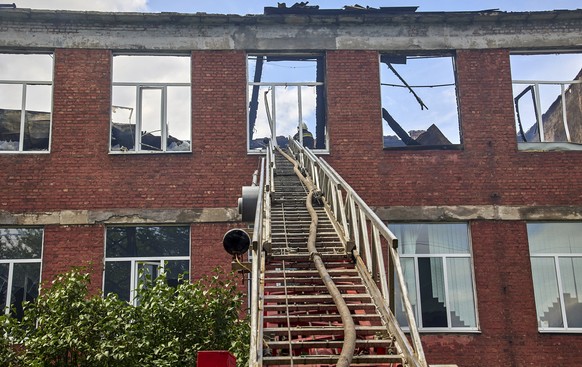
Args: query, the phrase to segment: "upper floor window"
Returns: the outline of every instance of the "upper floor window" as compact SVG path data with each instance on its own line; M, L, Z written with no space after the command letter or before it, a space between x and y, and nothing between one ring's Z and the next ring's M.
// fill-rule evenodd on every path
M419 329L435 331L466 331L477 330L477 318L468 226L463 223L432 224L426 223L417 224L390 224L389 228L398 237L401 263L410 300ZM397 319L402 326L408 325L402 303L399 287L396 287L395 306Z
M528 223L527 228L529 247L530 251L535 299L539 331L582 332L582 223L578 222L566 223L553 223Z
M383 54L380 59L381 63L381 86L383 129L383 140L385 148L393 148L404 147L412 149L454 149L460 142L460 136L454 58L449 55L411 55Z
M33 301L38 295L42 254L43 230L39 228L0 228L0 305L5 308L5 312L21 319L23 315L23 302L28 301Z
M561 149L582 149L582 127L582 106L579 102L582 98L582 53L562 53L558 54L511 54L511 67L517 138L520 150Z
M104 287L104 294L116 293L120 298L136 305L138 301L135 297L135 291L140 281L154 280L162 269L167 273L167 281L171 284L177 284L180 274L189 273L190 263L190 228L186 226L123 226L121 227L108 227L106 234Z
M289 139L295 139L300 142L306 147L317 150L327 150L328 145L324 90L324 57L319 55L270 55L258 54L248 56L248 96L249 102L248 125L248 146L250 150L259 150L264 148L268 139L272 139L281 147L287 146Z
M50 145L51 118L52 102L53 58L51 54L0 54L0 152L48 152Z
M190 56L154 56L116 55L113 59L113 80L110 149L113 152L191 152L191 101Z

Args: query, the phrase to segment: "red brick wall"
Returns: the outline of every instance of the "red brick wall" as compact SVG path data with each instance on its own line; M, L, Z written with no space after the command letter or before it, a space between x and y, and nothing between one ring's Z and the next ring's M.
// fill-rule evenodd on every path
M45 226L44 235L42 273L42 279L43 283L49 283L53 280L55 275L66 272L73 267L86 267L88 271L92 272L90 290L96 293L100 292L102 288L103 262L104 252L104 227L100 225L92 226L59 226L51 225Z
M55 53L54 100L51 154L42 155L0 155L0 167L11 167L0 171L0 182L7 183L0 186L0 208L12 212L43 211L68 209L159 208L234 207L242 185L250 183L252 173L257 165L257 158L246 155L246 57L244 52L235 51L215 52L197 51L192 53L192 116L193 154L108 155L110 107L111 101L111 53L106 50L57 49Z
M370 205L485 205L489 204L516 205L569 205L582 203L581 187L582 165L578 164L580 152L517 152L509 58L509 50L459 50L456 58L457 76L463 151L427 151L383 150L381 136L382 119L380 114L378 58L375 53L354 51L335 51L327 53L327 76L328 116L331 140L329 161Z

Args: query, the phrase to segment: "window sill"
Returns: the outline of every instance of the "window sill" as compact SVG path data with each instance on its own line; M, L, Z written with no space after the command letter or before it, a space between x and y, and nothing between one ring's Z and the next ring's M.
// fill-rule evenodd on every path
M582 151L582 144L573 143L565 142L536 142L534 143L518 143L518 150L521 151L537 152L556 151Z
M5 154L13 154L17 155L24 154L26 155L31 154L39 154L46 155L50 154L50 151L0 151L0 155Z
M266 149L255 149L253 150L247 150L247 154L250 155L262 155L266 154ZM313 153L317 155L328 155L330 154L329 150L312 150Z
M553 328L551 329L538 329L539 334L582 334L582 328L574 329Z
M403 146L387 147L383 147L383 151L415 151L436 150L450 150L457 151L465 149L462 144L452 144L450 145L419 145Z
M470 328L450 328L452 329L444 328L424 328L422 329L418 329L418 332L422 334L433 334L431 333L438 334L448 333L451 334L482 334L481 330L474 328L476 329ZM409 332L409 328L403 328L405 332Z
M188 154L193 152L191 151L139 151L109 151L109 155L147 155L156 154L160 155L171 154Z

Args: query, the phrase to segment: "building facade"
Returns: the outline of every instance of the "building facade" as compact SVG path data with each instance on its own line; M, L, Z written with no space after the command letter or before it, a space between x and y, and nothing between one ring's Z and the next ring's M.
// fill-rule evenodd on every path
M74 266L89 266L94 291L116 292L129 301L141 268L153 272L165 266L173 275L186 270L195 278L217 266L230 267L230 258L222 249L222 235L230 228L242 225L235 205L242 186L249 184L261 153L261 140L272 133L264 129L268 107L276 138L305 124L314 136L314 150L323 156L397 234L408 284L429 363L455 363L462 366L582 365L582 354L576 349L582 338L582 167L576 134L554 134L542 140L545 121L559 120L565 131L577 131L582 102L572 99L582 64L582 11L511 13L492 11L460 13L416 13L413 8L325 10L272 9L263 15L152 14L38 11L27 9L0 9L0 266L5 304L18 306L22 299L34 298L39 284ZM518 58L547 54L572 55L575 72L568 79L516 80ZM416 113L423 106L435 112L418 128ZM541 98L546 81L559 90L546 102ZM430 79L444 59L447 79ZM520 137L520 126L538 131L537 139ZM389 88L397 88L409 98L401 103ZM424 91L440 88L447 93L425 98ZM525 107L518 96L528 87L528 103ZM548 116L557 108L561 116Z

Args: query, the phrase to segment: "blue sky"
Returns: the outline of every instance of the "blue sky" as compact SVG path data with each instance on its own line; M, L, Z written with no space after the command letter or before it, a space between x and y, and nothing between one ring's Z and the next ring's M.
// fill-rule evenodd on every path
M277 0L218 0L214 1L206 0L72 0L13 0L19 8L56 9L110 11L140 11L163 12L177 12L194 13L198 12L236 14L262 14L264 6L277 6ZM582 8L581 0L499 0L479 1L445 0L392 0L342 1L321 0L317 1L310 1L310 5L318 5L322 8L331 9L338 9L346 5L359 4L363 6L378 7L403 6L419 6L418 11L470 11L490 9L499 9L503 11L535 11L561 9L575 9ZM297 1L286 1L287 7L292 5Z
M309 5L318 5L322 8L341 8L345 5L359 4L363 6L378 7L401 6L419 6L418 11L466 11L492 9L497 8L503 11L530 11L564 9L575 9L582 8L580 0L558 0L550 1L546 0L478 1L444 0L416 1L387 1L371 0L354 2L321 0L319 1L310 1ZM150 11L160 12L165 11L243 14L262 14L264 6L277 6L277 1L260 1L256 0L250 1L233 0L227 1L173 0L148 0L147 4ZM287 6L293 5L296 1L286 1Z

